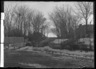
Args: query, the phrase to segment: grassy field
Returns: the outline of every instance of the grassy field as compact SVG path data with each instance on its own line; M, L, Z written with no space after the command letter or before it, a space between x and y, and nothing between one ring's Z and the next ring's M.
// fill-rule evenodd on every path
M23 48L16 50L5 50L5 55L4 59L5 67L20 67L27 68L25 67L31 68L29 67L34 68L71 68L86 67L94 67L94 62L95 61L86 59L80 58L74 58L69 56L63 55L65 56L61 56L51 55L47 53L44 53L44 50L43 52L31 50L33 49L29 47L25 47L27 48Z
M91 59L94 59L94 51L90 51L88 52L82 51L82 52L78 50L76 51L71 51L63 49L64 50L54 49L53 49L48 46L44 47L40 47L40 48L33 47L35 48L30 47L29 50L26 46L25 49L23 48L20 49L23 50L21 49L27 50L26 49L30 51L32 50L42 52L43 54L43 52L52 54L53 55L62 55L60 56L67 55L73 55L79 57L83 57Z

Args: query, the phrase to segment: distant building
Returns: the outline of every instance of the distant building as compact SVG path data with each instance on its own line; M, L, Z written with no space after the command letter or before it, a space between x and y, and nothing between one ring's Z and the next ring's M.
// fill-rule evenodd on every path
M80 25L77 29L76 31L77 35L77 36L83 38L81 37L85 37L86 31L86 25ZM93 37L94 33L94 25L87 25L87 31L88 37Z

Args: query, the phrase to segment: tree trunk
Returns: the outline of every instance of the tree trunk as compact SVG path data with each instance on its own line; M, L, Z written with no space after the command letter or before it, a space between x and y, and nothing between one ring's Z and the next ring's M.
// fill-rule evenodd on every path
M87 30L88 23L87 12L86 14L86 19L85 17L86 23L86 30L85 37L87 37L87 32L88 28Z

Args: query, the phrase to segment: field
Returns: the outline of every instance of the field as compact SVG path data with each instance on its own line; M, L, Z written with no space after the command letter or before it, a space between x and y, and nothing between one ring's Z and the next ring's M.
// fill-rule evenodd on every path
M26 67L31 68L29 67L34 68L75 68L90 67L94 67L94 53L92 52L79 52L75 51L71 52L73 51L62 50L62 51L60 50L52 49L48 47L42 48L43 47L39 48L33 47L27 47L29 46L18 49L14 50L10 50L6 49L5 52L5 58L4 56L5 60L5 67L24 67L24 68ZM62 53L62 54L60 53L61 51ZM87 56L84 56L85 55ZM81 57L82 56L84 57Z

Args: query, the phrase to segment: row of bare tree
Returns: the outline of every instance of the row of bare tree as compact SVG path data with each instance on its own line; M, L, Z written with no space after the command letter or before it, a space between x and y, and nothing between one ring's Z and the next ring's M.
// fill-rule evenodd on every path
M28 33L36 32L40 32L43 33L43 31L46 26L45 27L44 23L46 19L46 17L45 19L43 15L40 11L34 10L32 10L25 6L16 6L18 5L14 6L13 8L9 9L5 9L5 19L4 23L5 27L5 34L7 37L9 33L10 36L10 33L16 35L14 34L20 33L24 35L28 35Z
M74 38L72 37L76 38L76 35L79 34L79 33L76 34L76 30L78 27L81 20L84 19L84 23L86 24L86 31L85 38L87 36L88 32L87 27L89 18L93 13L93 3L91 2L79 2L75 4L75 10L73 10L71 6L67 6L67 7L63 5L64 6L59 7L55 7L54 11L52 12L54 13L49 14L50 18L54 23L56 27L56 29L52 30L53 32L57 34L58 37L65 37L66 38L67 37L72 38L70 37Z
M71 8L73 7L67 6L67 7L63 5L64 6L59 7L55 7L53 12L49 14L50 20L52 20L54 23L56 27L56 28L52 30L58 37L70 38L74 36L75 39L76 37L76 29L78 28L78 24L80 21L80 20L84 19L86 24L86 33L87 35L87 30L88 20L91 14L92 16L93 12L93 3L91 2L78 2L76 5L76 10L78 11L75 11ZM4 10L5 12L5 35L8 36L8 33L13 33L14 31L14 34L21 33L22 36L22 34L24 35L28 35L29 33L36 32L40 32L46 34L44 33L46 28L48 28L48 26L44 25L44 24L46 20L46 18L44 18L44 16L41 12L37 10L29 9L28 7L24 6L16 6L18 5L14 6L13 8L9 9L8 8Z

